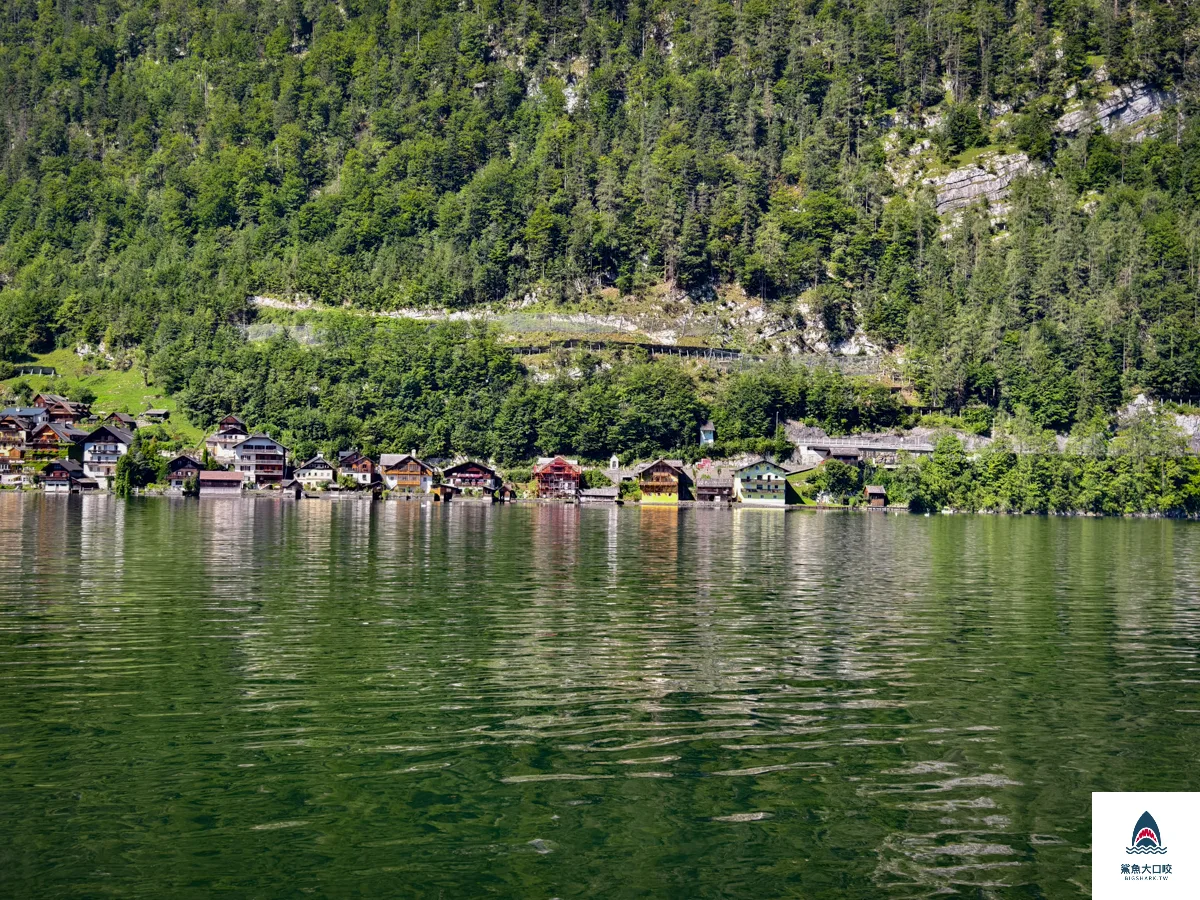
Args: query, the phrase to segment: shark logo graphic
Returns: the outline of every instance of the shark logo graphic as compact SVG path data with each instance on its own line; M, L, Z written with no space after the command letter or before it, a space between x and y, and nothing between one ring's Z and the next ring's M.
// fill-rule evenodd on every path
M1161 854L1166 853L1167 849L1163 842L1161 831L1157 823L1147 810L1141 816L1134 825L1131 846L1126 849L1127 854Z

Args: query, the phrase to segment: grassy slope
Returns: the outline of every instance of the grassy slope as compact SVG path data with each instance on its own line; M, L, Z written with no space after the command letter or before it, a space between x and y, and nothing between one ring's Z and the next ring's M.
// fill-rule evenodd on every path
M72 386L79 385L89 387L98 397L93 404L93 410L107 412L119 411L137 415L149 408L161 408L170 410L171 414L165 426L168 432L190 443L197 443L204 434L181 413L177 412L175 399L159 389L145 384L141 371L135 366L126 371L99 370L89 375L83 374L83 361L70 349L58 349L33 359L35 364L55 367L60 375L56 378L30 375L17 377L0 383L8 388L17 380L23 380L36 391L45 390L70 396Z

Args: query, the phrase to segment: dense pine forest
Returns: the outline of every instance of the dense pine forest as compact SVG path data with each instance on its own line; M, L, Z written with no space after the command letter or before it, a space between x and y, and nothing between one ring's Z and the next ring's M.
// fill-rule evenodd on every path
M606 290L619 306L661 289L694 304L736 295L820 330L832 345L856 335L899 357L923 404L951 412L1008 410L1061 433L1109 416L1135 391L1182 404L1200 402L1200 118L1196 117L1198 14L1193 3L1152 0L791 0L635 0L258 2L6 0L0 26L0 356L11 361L79 344L130 355L203 426L231 409L310 444L491 452L516 459L557 449L592 454L683 445L710 414L732 439L771 438L781 412L843 430L900 424L894 397L848 378L784 367L713 380L665 362L585 360L549 383L536 382L492 336L461 328L357 321L329 325L320 347L247 341L248 297L259 294L372 311L520 302L569 307ZM918 153L932 176L961 168L985 153L1022 154L1029 164L1000 205L979 203L939 217L935 186L897 174ZM1063 114L1133 84L1167 99L1163 108L1134 127L1059 127Z

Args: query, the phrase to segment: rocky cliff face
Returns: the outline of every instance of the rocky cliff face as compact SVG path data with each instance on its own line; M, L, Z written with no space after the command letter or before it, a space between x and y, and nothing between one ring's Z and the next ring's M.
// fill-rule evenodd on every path
M1165 108L1175 102L1177 98L1174 92L1161 90L1138 81L1129 85L1116 87L1108 97L1097 103L1088 104L1063 115L1055 125L1056 130L1065 135L1075 135L1089 125L1097 125L1106 133L1134 126L1144 125L1148 119L1160 115Z
M980 199L985 199L990 203L995 204L1005 199L1012 181L1019 176L1033 171L1036 167L1024 152L1006 155L994 154L981 157L977 163L953 171L946 175L925 179L924 183L933 186L936 193L936 203L938 214L944 214L962 208Z

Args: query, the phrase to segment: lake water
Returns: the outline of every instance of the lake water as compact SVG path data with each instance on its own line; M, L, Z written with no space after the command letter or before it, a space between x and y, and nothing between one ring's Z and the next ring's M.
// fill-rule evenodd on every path
M24 497L0 496L0 894L6 897L207 896L219 891L250 897L759 897L1080 896L1090 889L1090 791L1200 789L1200 524L1175 522L714 510L387 503Z

